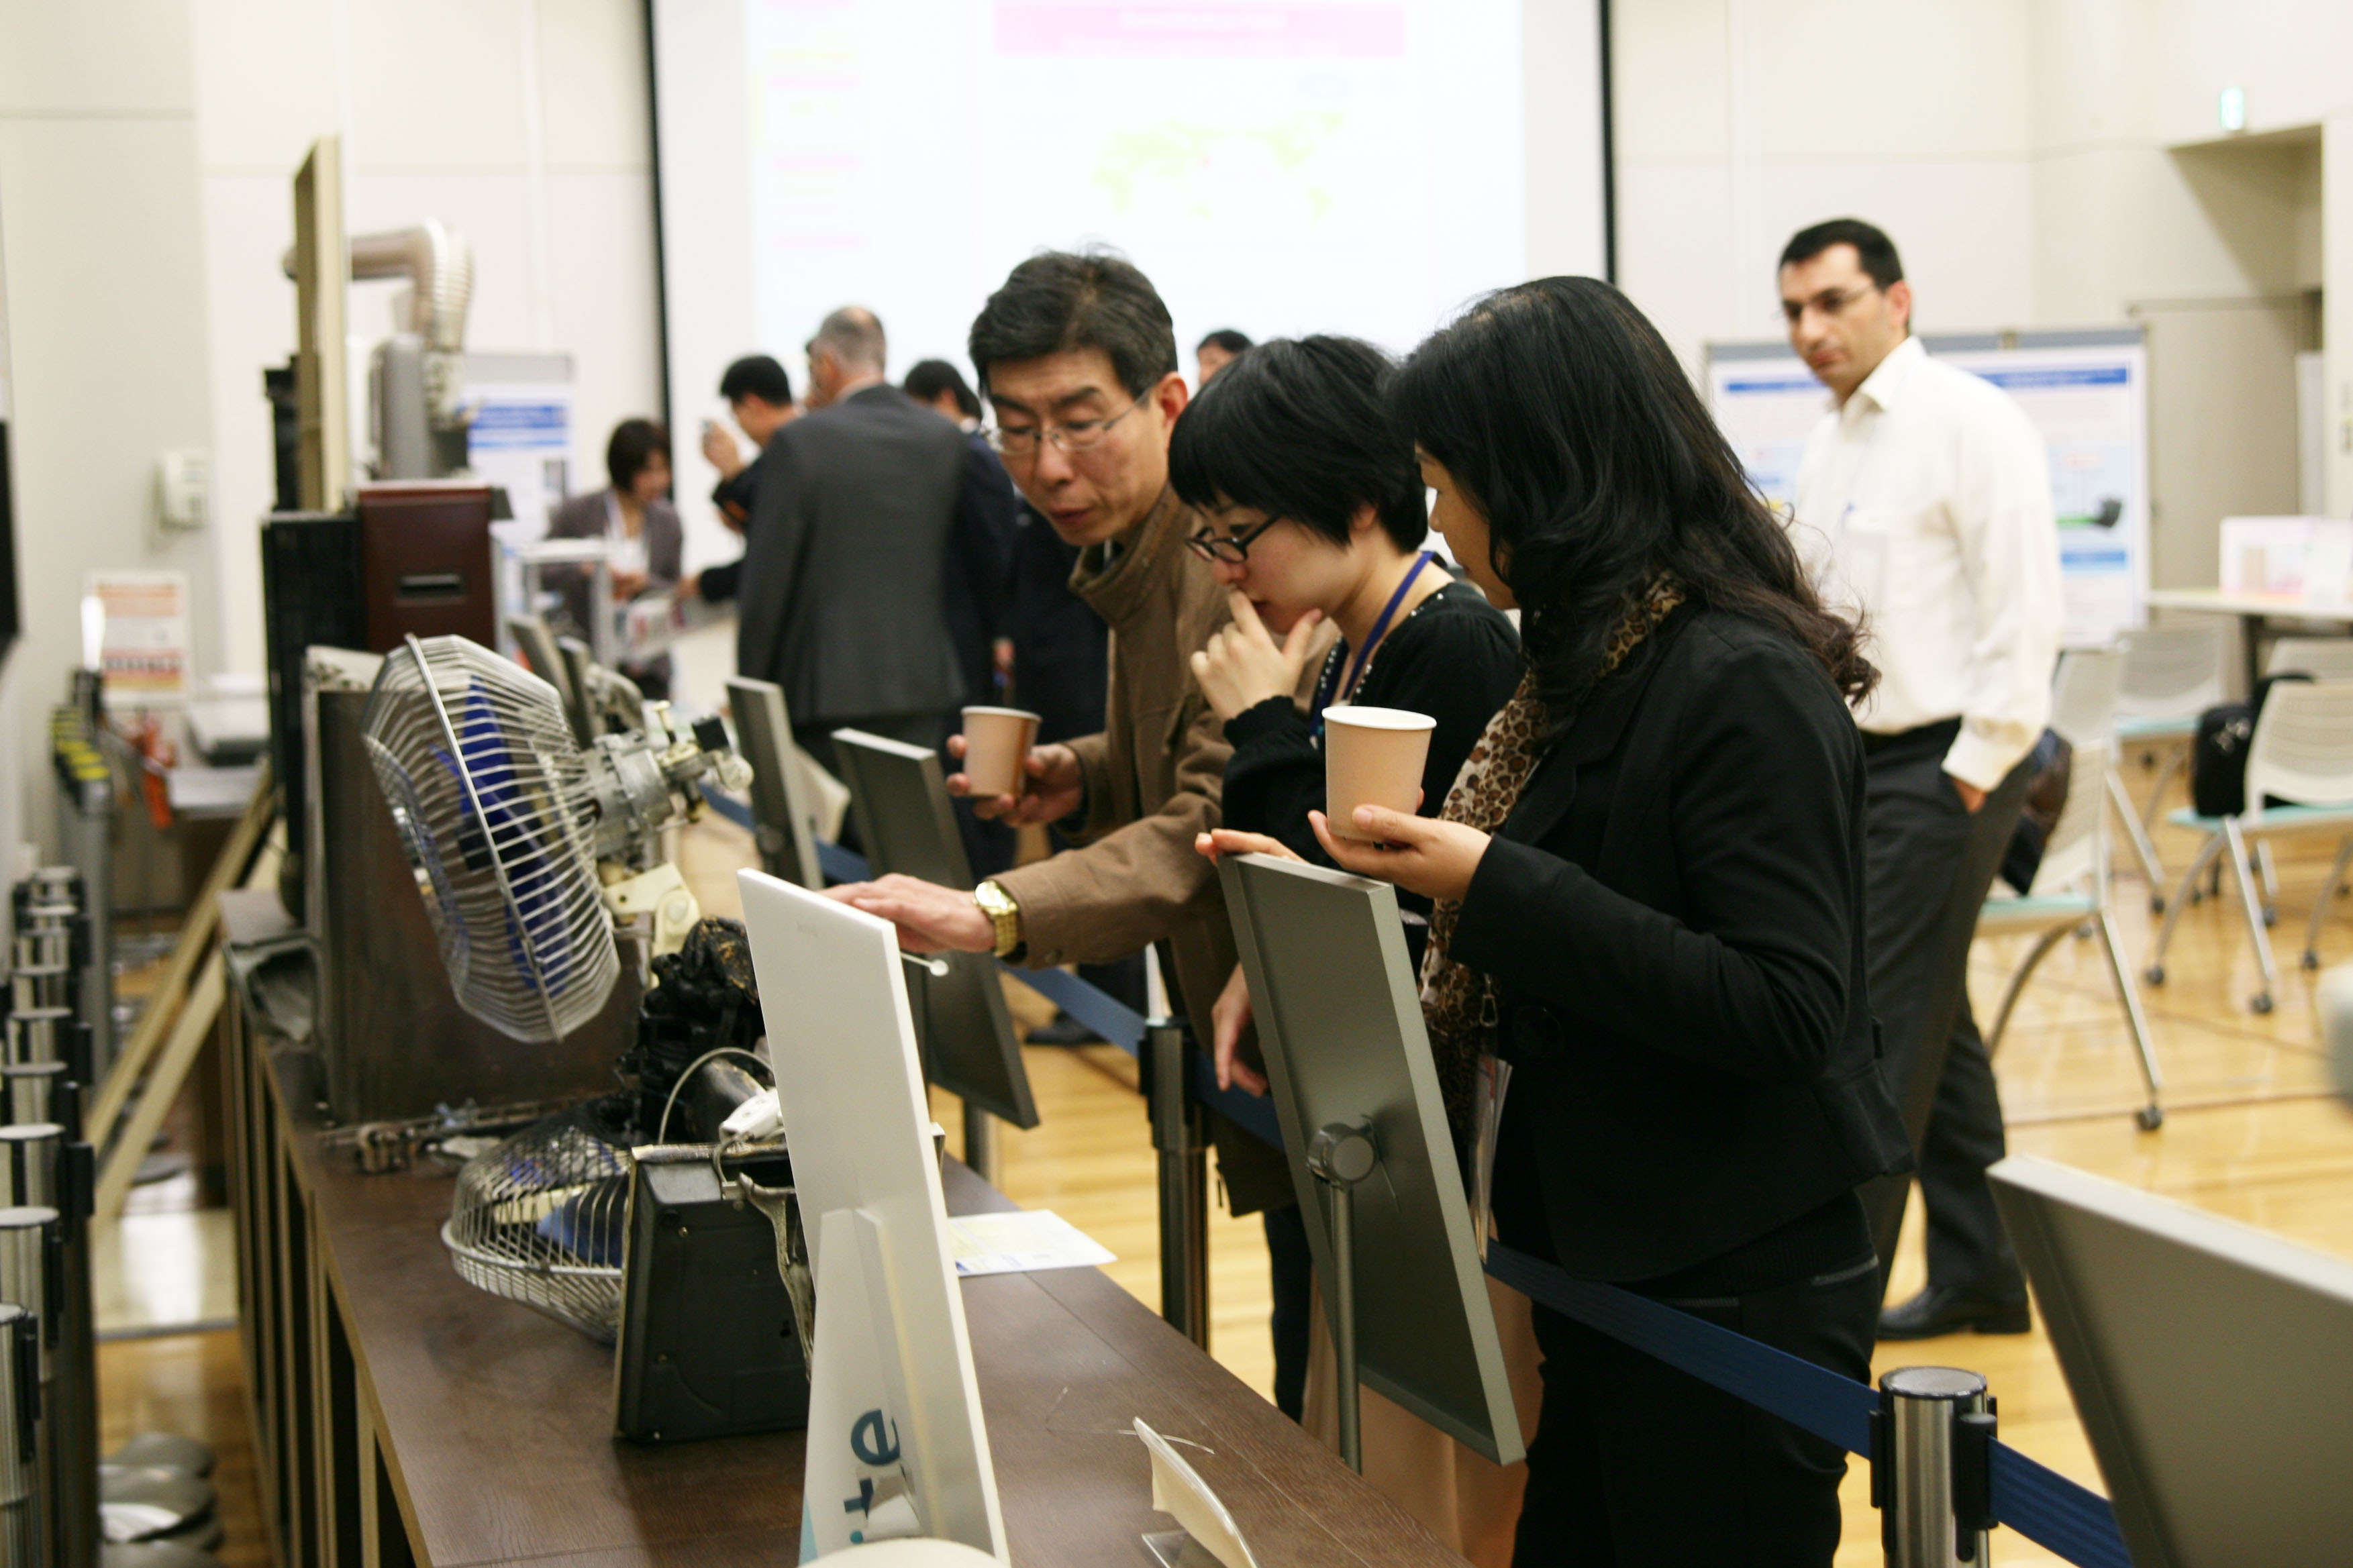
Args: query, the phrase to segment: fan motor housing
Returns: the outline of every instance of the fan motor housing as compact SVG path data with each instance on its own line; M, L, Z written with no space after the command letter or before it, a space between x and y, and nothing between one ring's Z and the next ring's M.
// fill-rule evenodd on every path
M726 1200L705 1148L680 1149L677 1161L650 1158L657 1151L639 1150L633 1174L621 1327L616 1363L616 1431L631 1441L658 1443L806 1427L809 1380L789 1297L778 1270L776 1230L760 1212ZM733 1161L728 1167L772 1188L792 1184L788 1157Z

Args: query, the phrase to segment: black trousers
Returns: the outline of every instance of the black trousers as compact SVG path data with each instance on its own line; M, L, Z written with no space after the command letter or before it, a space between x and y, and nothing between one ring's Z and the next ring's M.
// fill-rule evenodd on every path
M1533 1325L1545 1357L1542 1420L1528 1453L1528 1476L1515 1542L1514 1568L1830 1568L1841 1534L1838 1488L1847 1465L1841 1449L1565 1316L1538 1305ZM1822 1275L1732 1297L1669 1301L1679 1309L1858 1380L1868 1382L1879 1300L1878 1270L1868 1257Z
M1882 1027L1883 1066L1914 1148L1927 1219L1929 1282L2001 1299L2023 1299L2024 1279L2000 1220L1985 1171L2006 1152L2003 1123L1993 1069L1968 1002L1965 973L1978 914L2021 811L2030 766L2021 762L1973 815L1967 810L1941 764L1958 728L1953 721L1894 736L1867 738L1867 936L1871 1003ZM1883 1271L1891 1266L1912 1184L1909 1176L1883 1178L1864 1190L1864 1202Z
M1277 1407L1294 1421L1302 1420L1310 1348L1314 1276L1313 1255L1301 1206L1295 1203L1263 1211L1262 1222L1270 1256L1272 1308L1270 1324L1274 1352L1274 1392Z

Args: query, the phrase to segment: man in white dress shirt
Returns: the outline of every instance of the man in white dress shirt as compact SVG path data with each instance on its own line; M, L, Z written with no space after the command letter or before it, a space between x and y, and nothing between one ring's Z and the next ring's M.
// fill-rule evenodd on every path
M2021 1333L2029 1328L2024 1279L2000 1225L1984 1172L2004 1151L2002 1118L1990 1064L1968 1000L1965 971L1977 917L2022 806L2030 752L2044 729L2062 625L2059 558L2045 447L2021 409L1988 382L1930 359L1908 330L1912 300L1894 247L1878 228L1841 219L1798 233L1782 255L1778 284L1792 343L1836 401L1810 436L1798 480L1794 536L1827 597L1863 616L1882 683L1858 712L1868 762L1867 887L1871 1002L1883 1028L1883 1064L1914 1142L1928 1225L1928 1289L1882 1314L1882 1339L1920 1338L1958 1330ZM1892 1258L1911 1184L1885 1178L1863 1194L1883 1269Z

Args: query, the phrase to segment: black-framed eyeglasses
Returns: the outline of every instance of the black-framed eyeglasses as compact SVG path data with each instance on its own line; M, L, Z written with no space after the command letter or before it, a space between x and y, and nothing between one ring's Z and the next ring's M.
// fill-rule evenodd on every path
M1229 535L1219 535L1207 528L1187 537L1187 545L1204 560L1236 564L1246 563L1250 544L1282 520L1270 519L1248 529Z
M1107 438L1111 428L1140 406L1144 399L1138 398L1119 413L1103 419L1069 422L1043 426L997 426L985 432L990 446L1004 457L1020 458L1031 458L1038 452L1041 440L1067 452L1089 450L1101 446Z
M1792 323L1798 321L1808 309L1817 310L1826 316L1836 317L1858 300L1877 290L1876 284L1844 289L1827 289L1806 300L1783 300L1780 304L1786 319Z

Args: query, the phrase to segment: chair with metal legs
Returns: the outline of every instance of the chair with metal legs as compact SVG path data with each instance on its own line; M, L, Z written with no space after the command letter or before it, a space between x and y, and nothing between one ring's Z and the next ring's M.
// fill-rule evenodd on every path
M2117 700L2117 758L2129 747L2162 748L2163 763L2147 802L2136 807L2118 772L2110 789L2137 856L2149 881L2152 910L2164 911L2166 876L2150 835L2167 787L2185 766L2200 714L2224 700L2225 640L2221 624L2203 620L2176 626L2140 628L2126 633L2118 641L2125 657Z
M2102 944L2139 1060L2148 1099L2135 1115L2143 1130L2156 1130L2163 1121L2160 1099L2162 1080L2138 993L2116 935L2109 901L2108 850L2105 817L2107 802L2106 777L2111 752L2105 740L2075 744L2069 791L2028 895L1988 898L1976 926L1978 936L2036 933L2036 942L2008 984L1986 1040L1989 1056L1996 1052L2026 984L2040 963L2069 933L2089 925Z
M2258 1015L2271 1012L2279 978L2248 845L2295 836L2353 834L2353 679L2283 684L2271 690L2254 727L2248 752L2243 811L2234 815L2206 816L2186 807L2168 818L2174 825L2199 830L2206 836L2160 930L2146 976L2153 985L2165 983L2164 957L2189 888L2226 854L2237 885L2262 977L2262 989L2250 1002ZM2307 937L2306 966L2316 966L2317 910ZM2347 859L2343 850L2322 891L2323 907Z

